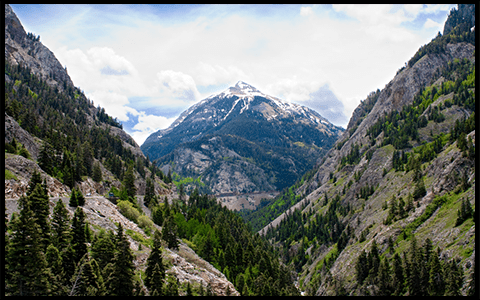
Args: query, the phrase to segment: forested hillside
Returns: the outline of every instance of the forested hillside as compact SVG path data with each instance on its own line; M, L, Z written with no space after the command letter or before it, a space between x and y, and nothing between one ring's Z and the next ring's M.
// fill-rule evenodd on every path
M460 12L453 10L449 16L455 19L447 23L453 27L444 35L440 34L428 44L420 48L410 61L384 89L370 94L355 111L344 135L329 152L320 166L274 200L245 217L276 246L285 262L298 272L300 289L310 295L475 295L475 42L475 27L470 17L458 18L471 8L467 6L460 6Z

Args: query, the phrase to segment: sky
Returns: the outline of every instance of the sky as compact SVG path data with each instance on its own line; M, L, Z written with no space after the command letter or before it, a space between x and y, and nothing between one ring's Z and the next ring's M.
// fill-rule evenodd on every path
M185 109L215 93L219 93L239 81L244 81L266 94L313 108L335 125L346 127L354 109L371 92L384 87L416 52L419 47L429 42L441 31L450 10L457 5L446 4L434 5L411 4L407 5L351 5L142 5L107 5L13 4L12 7L26 30L40 36L40 41L54 53L74 82L96 106L104 107L107 113L122 122L124 129L140 146L150 134L168 127Z

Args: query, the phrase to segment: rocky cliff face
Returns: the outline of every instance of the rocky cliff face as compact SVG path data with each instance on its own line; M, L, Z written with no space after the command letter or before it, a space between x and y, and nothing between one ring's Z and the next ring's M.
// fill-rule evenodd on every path
M27 34L24 29L21 23L9 5L5 3L5 58L16 64L20 63L29 67L33 73L39 76L51 86L56 86L63 91L63 84L73 86L73 82L68 75L66 69L62 67L51 51L40 42L39 37L36 37L32 34Z
M475 26L475 4L458 4L458 10L454 9L451 13L450 17L445 21L444 27L443 34L446 35L450 33L457 25L462 23L466 23L467 28L471 28Z

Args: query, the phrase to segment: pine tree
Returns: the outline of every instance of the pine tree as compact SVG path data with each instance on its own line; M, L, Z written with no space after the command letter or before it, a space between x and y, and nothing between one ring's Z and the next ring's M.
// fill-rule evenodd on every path
M60 253L62 261L62 265L65 275L63 278L63 283L66 287L71 285L70 280L73 275L74 274L77 263L75 260L75 252L72 244L70 242L65 249L63 249L61 253Z
M29 182L29 186L27 190L26 194L28 197L32 193L36 186L36 184L42 184L42 180L40 174L40 173L35 170L31 177Z
M399 296L403 295L404 281L404 272L400 255L397 252L393 257L393 271L392 273L393 277L392 281L393 293L394 296Z
M76 198L78 206L84 206L85 202L85 199L80 189L77 189L76 192Z
M110 235L105 232L105 231L101 229L97 237L94 241L91 248L92 256L96 261L102 271L108 263L112 262L115 254L115 244Z
M40 151L38 161L38 165L48 174L53 176L54 158L53 149L49 142L45 140Z
M358 283L361 284L362 284L365 279L368 275L367 262L367 255L365 251L362 251L359 256L357 260L356 269L356 278Z
M420 277L421 269L420 265L422 264L421 252L418 249L415 236L413 236L411 242L409 252L409 263L408 261L409 270L407 278L408 290L410 296L417 296L421 294Z
M86 174L86 168L84 164L83 157L83 152L79 144L74 154L74 177L75 181L82 181L82 176Z
M445 296L461 296L460 290L463 284L463 269L457 265L456 259L452 259L451 261L447 263L446 268L445 292Z
M379 267L378 274L378 295L383 296L387 296L391 294L391 280L390 267L387 256L381 262Z
M457 211L457 218L455 226L457 226L461 225L464 221L473 216L473 210L471 206L470 201L467 199L463 199L461 204L461 208Z
M74 252L75 252L74 260L77 264L87 251L86 239L85 232L85 225L86 227L85 218L85 214L82 207L78 207L75 211L74 216L72 222L72 243Z
M123 185L125 188L127 192L128 197L134 198L136 194L136 187L134 181L135 181L135 177L133 171L133 165L129 165L127 171L124 176L123 181Z
M76 188L73 188L71 191L70 201L69 202L69 206L73 207L77 207L78 206L78 202L77 197Z
M145 206L149 207L151 203L154 199L155 195L154 184L151 178L147 178L146 181L146 187L145 191L144 202Z
M59 199L56 204L54 208L53 213L51 224L52 230L52 238L51 240L53 245L61 252L67 247L70 241L71 237L70 224L70 220L67 209L61 199Z
M75 174L73 166L73 161L70 153L68 150L64 149L62 164L61 166L63 175L63 183L69 187L71 189L73 188L75 181Z
M43 245L43 249L45 250L50 242L50 233L49 210L49 199L45 189L43 185L37 183L33 191L28 197L31 204L31 208L33 212L36 219L36 223L39 225L41 232L41 239L40 241Z
M43 250L44 246L42 243L42 232L40 227L37 223L37 219L32 208L32 204L27 196L19 200L22 204L20 216L13 220L11 225L12 235L6 257L7 266L6 267L6 294L11 295L27 296L50 295L49 271Z
M153 222L157 225L161 226L162 225L164 221L163 214L162 210L159 205L155 206L154 206L151 213L151 218Z
M62 264L62 259L59 250L51 243L47 248L46 254L46 258L48 266L51 272L51 276L49 280L51 287L52 295L57 296L63 296L66 294L64 290L63 282L64 272Z
M134 266L133 261L134 257L131 251L129 243L124 235L121 223L119 223L116 238L116 252L112 264L112 268L106 283L108 294L114 296L132 296L134 287Z
M98 278L97 273L92 265L96 264L95 260L89 257L86 253L80 262L76 274L72 277L73 285L69 295L82 296L101 296L102 292L102 288L100 283L102 280Z
M415 184L415 188L413 194L414 199L418 199L424 197L426 194L426 189L425 187L423 178L419 178L416 182Z
M429 296L443 296L445 292L445 286L443 268L441 263L439 259L439 253L436 253L430 256L429 265L429 277L428 281L427 290Z
M173 249L177 249L179 243L177 239L177 226L172 215L170 215L164 219L164 222L162 228L162 238L167 244L168 248Z
M100 165L98 162L95 162L93 166L92 176L92 180L94 180L96 182L101 182L103 180L102 177L102 173Z
M89 176L93 175L92 174L93 164L93 160L94 160L92 147L89 141L85 141L82 146L83 154L82 152L83 164L85 168L85 174Z
M161 295L163 291L163 282L165 278L165 267L163 263L162 257L161 234L157 229L154 234L153 241L153 247L151 252L147 260L147 267L145 271L146 278L145 285L152 294L156 288L158 294Z

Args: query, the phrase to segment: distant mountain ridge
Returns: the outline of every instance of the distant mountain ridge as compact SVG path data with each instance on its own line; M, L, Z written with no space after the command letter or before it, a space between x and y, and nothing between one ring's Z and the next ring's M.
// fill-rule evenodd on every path
M236 85L203 100L184 111L170 127L152 134L140 148L153 160L157 160L159 166L163 166L183 176L201 177L207 191L215 194L234 193L242 194L274 190L278 191L287 186L292 184L305 172L312 168L326 150L330 148L344 129L334 125L312 109L267 95L243 81L238 81Z
M171 151L171 148L160 149L152 145L157 141L173 132L177 133L190 132L182 138L180 142L188 142L199 138L211 132L217 131L232 119L249 109L260 112L267 121L277 118L281 119L286 117L293 116L302 115L307 118L318 124L322 123L325 127L334 132L342 131L343 129L334 125L315 111L303 106L278 99L278 98L267 95L259 91L254 87L244 82L240 81L234 86L230 87L221 93L212 95L192 106L181 114L168 128L152 134L147 138L142 146L142 150L147 149L148 154L153 161ZM264 103L254 102L256 97L262 98ZM159 151L155 151L149 150L152 146ZM195 124L200 122L204 124ZM185 130L181 129L184 126Z

